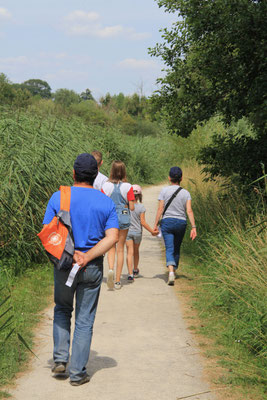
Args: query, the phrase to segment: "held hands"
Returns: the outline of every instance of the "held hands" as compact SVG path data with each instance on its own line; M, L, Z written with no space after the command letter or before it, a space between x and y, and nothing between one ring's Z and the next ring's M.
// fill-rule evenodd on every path
M87 254L77 250L75 250L73 258L74 263L78 263L80 265L80 269L82 268L88 263Z
M151 233L152 236L156 236L160 233L159 232L158 228L154 228L152 232Z

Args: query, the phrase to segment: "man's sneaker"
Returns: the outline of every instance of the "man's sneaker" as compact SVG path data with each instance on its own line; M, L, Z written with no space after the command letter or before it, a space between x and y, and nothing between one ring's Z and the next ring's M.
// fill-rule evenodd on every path
M107 279L107 285L108 289L113 289L114 287L114 271L110 269L108 272Z
M116 290L122 289L121 288L121 282L115 282L114 287Z
M132 275L128 275L128 281L132 281L130 282L134 281L134 277Z
M52 372L55 373L65 373L66 369L66 367L67 363L65 362L55 362L53 367L52 368Z
M70 379L70 384L73 386L79 386L86 383L90 381L90 379L89 375L86 374L84 377L79 380L75 381L71 381Z
M173 286L175 281L175 275L173 274L169 274L168 280L167 284L171 286Z
M139 269L135 269L137 270L133 270L133 274L136 278L139 274Z

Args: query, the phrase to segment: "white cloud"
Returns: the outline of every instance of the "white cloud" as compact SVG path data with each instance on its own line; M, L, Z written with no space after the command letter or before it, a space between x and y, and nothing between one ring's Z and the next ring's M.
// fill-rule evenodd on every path
M11 13L5 8L1 8L0 6L0 19L10 19L11 17Z
M90 22L95 21L99 19L99 14L95 12L86 12L79 10L75 10L66 16L64 19L69 22L75 22L79 21Z
M118 36L124 32L124 28L120 25L115 25L117 26L109 26L102 28L100 28L95 31L95 35L102 38Z
M17 56L19 57L14 57L0 58L0 69L4 67L6 67L18 65L24 65L28 63L29 61L27 57L25 56Z
M136 32L133 28L126 28L121 25L117 25L105 26L101 23L100 19L100 15L94 12L87 12L79 10L75 10L69 14L64 18L63 28L68 35L75 36L90 36L102 38L107 38L120 36L124 35L124 36L134 40L141 40L150 36L150 33L140 33Z
M58 60L66 59L67 58L67 54L65 53L57 53L59 54L55 54L55 58Z
M142 70L159 68L156 62L152 60L138 59L131 58L127 58L118 63L119 67L126 69L137 69Z

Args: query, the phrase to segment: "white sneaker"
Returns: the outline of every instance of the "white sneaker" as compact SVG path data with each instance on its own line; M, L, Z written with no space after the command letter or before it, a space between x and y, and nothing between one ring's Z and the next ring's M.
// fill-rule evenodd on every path
M115 282L114 287L116 290L122 289L121 288L121 282Z
M108 272L107 279L107 285L108 289L113 289L114 287L114 272L111 268Z
M175 275L173 274L169 274L168 280L167 284L171 286L173 286L175 281Z

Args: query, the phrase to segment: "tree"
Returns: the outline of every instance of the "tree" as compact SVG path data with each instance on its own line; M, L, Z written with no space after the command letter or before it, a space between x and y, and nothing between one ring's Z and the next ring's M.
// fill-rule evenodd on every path
M106 96L100 98L100 104L105 107L109 107L111 102L112 98L109 92L105 95Z
M257 135L245 117L236 122L232 122L230 126L222 127L220 131L213 133L212 140L208 146L203 146L200 151L198 157L199 162L203 165L203 172L207 173L212 179L221 176L226 178L230 178L233 183L247 190L252 188L251 183L265 174L265 167L267 164L267 142L263 135ZM264 187L264 180L260 180L257 185Z
M43 98L51 98L51 88L47 82L39 79L31 79L22 83L20 87L25 88L34 96L38 95Z
M169 128L183 136L187 136L198 121L206 120L216 112L222 113L229 124L232 119L237 120L246 115L258 130L262 131L265 127L266 115L266 84L267 80L266 55L266 49L267 1L260 0L157 0L159 6L164 8L171 13L177 13L182 19L177 19L170 30L164 28L162 37L165 41L149 51L151 55L161 57L168 68L166 76L158 81L161 86L159 90L153 97L154 107L163 109L166 115Z
M95 101L95 100L92 94L90 89L87 88L85 91L80 94L81 99L85 101L87 100L91 100Z
M62 88L64 89L58 89L55 93L54 97L55 101L55 103L61 104L62 106L67 107L71 105L72 104L76 104L80 102L81 100L80 96L75 91Z
M15 84L11 83L5 74L1 73L0 74L0 104L7 105L7 104L11 104L15 106L16 107L23 107L28 105L30 101L31 95L31 94L27 89L23 89L20 84Z
M15 96L15 90L13 89L11 84L7 77L4 73L0 73L0 104L7 104L12 103L13 100Z

